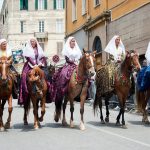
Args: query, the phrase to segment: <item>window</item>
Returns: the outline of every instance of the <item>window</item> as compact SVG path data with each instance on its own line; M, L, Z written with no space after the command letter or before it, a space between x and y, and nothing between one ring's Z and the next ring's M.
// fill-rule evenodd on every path
M65 0L55 0L53 1L54 5L54 9L60 10L65 8L64 7Z
M38 10L46 10L47 8L47 0L35 0L35 9Z
M82 14L83 16L86 12L86 0L82 0Z
M28 0L20 0L20 10L28 10Z
M59 55L60 57L62 50L63 46L63 42L57 42L57 55Z
M72 0L72 21L75 21L77 18L77 13L76 0Z
M39 21L39 32L44 32L44 21Z
M63 19L57 19L56 22L56 33L62 33L63 31Z
M96 6L100 4L100 0L94 0L94 6Z
M25 21L20 21L20 26L21 24L20 28L21 26L20 30L21 28L21 33L24 33L24 27Z

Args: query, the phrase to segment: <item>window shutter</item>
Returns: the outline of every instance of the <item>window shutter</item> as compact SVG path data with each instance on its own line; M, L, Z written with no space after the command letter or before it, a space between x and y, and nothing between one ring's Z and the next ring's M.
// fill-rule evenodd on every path
M44 8L47 9L47 0L45 0L44 3Z
M23 10L23 0L20 0L20 10Z
M35 10L38 10L38 0L35 0Z
M54 9L56 9L56 0L53 1L54 5Z
M65 0L63 0L63 10L65 7Z
M28 10L28 0L26 0L26 10Z

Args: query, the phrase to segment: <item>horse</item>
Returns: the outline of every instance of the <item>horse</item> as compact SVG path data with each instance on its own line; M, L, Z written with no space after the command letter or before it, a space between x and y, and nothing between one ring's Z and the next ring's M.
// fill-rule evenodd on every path
M96 74L94 66L95 54L97 52L93 51L94 52L90 53L84 51L83 55L79 62L79 64L74 70L69 81L68 85L67 92L65 95L64 101L63 104L63 116L62 123L65 127L67 124L67 123L65 115L66 106L68 101L70 102L70 110L71 114L70 121L70 127L73 128L74 126L73 120L74 105L74 101L77 96L80 96L80 109L81 119L80 128L81 130L85 130L84 122L83 118L84 110L84 104L87 97L87 92L89 85L89 78ZM60 103L56 104L56 110L54 120L57 122L59 119L61 115L61 110L59 110L59 108L61 109L62 102L58 102Z
M142 122L146 124L149 124L148 115L146 108L148 101L150 98L150 87L148 87L143 90L142 91L138 90L138 86L136 90L136 95L137 107L138 111L142 112L143 115ZM148 83L149 85L149 81L148 79Z
M34 66L33 69L31 69L27 75L27 86L29 94L29 96L26 103L24 105L24 125L28 125L27 116L29 114L30 106L30 101L32 101L33 106L34 122L34 129L38 129L40 125L40 123L41 121L42 123L45 112L46 95L47 93L47 84L45 78L44 72L37 66ZM39 103L40 102L41 108L41 116L39 117L38 113Z
M9 129L10 127L11 119L12 109L13 111L12 102L12 90L14 82L14 78L15 79L13 75L10 71L10 65L11 65L9 61L10 58L5 57L1 57L0 60L0 130L3 131L5 130L3 129ZM3 113L5 104L8 99L8 111L9 115L8 116L7 121L4 126L3 121Z
M97 72L96 81L96 85L97 89L96 96L95 100L93 104L94 114L97 109L99 105L100 113L101 124L102 123L109 122L109 99L114 93L117 95L120 106L120 111L117 117L116 125L120 126L120 118L122 114L122 127L125 128L126 128L124 117L125 105L126 100L128 96L131 85L130 77L131 77L133 69L134 70L139 70L141 67L139 61L139 57L136 51L132 50L133 51L126 51L126 55L124 61L117 67L111 70L110 69L109 69L107 64L101 67ZM105 122L103 118L102 107L102 98L104 98L106 107L106 115ZM109 79L110 71L114 74L114 78L110 80L114 80L112 81L109 80ZM110 84L110 82L114 82L113 84ZM110 85L114 85L112 86L110 88Z

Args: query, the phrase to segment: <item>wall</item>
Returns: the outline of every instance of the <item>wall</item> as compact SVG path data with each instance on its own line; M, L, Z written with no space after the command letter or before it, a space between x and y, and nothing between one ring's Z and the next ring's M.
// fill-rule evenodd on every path
M117 34L120 35L126 47L126 49L136 49L138 50L140 54L144 54L147 48L148 43L150 40L150 32L149 28L150 22L150 4L148 4L144 6L114 21L110 22L109 26L108 27L108 39L110 39L115 35Z

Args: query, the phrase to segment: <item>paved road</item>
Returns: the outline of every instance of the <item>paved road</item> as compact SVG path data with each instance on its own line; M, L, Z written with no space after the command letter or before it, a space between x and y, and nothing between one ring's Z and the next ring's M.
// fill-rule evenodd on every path
M48 104L44 120L40 129L36 130L33 129L33 115L31 109L29 116L29 126L24 126L22 121L23 117L23 108L19 107L14 100L14 107L12 119L12 128L5 132L0 132L0 150L79 150L109 150L107 149L114 150L150 150L150 126L146 126L141 123L141 116L134 114L126 113L125 117L128 129L124 129L115 126L115 119L117 115L118 111L111 110L110 122L109 124L101 125L99 121L99 116L94 117L92 107L86 104L85 109L85 115L86 131L79 131L80 118L79 109L79 105L77 102L75 105L75 128L71 129L68 127L63 127L60 122L56 124L53 120L54 110L54 104ZM69 115L70 117L69 109L69 105L67 105L67 119L69 123ZM6 121L7 110L6 108L4 114L4 118Z

